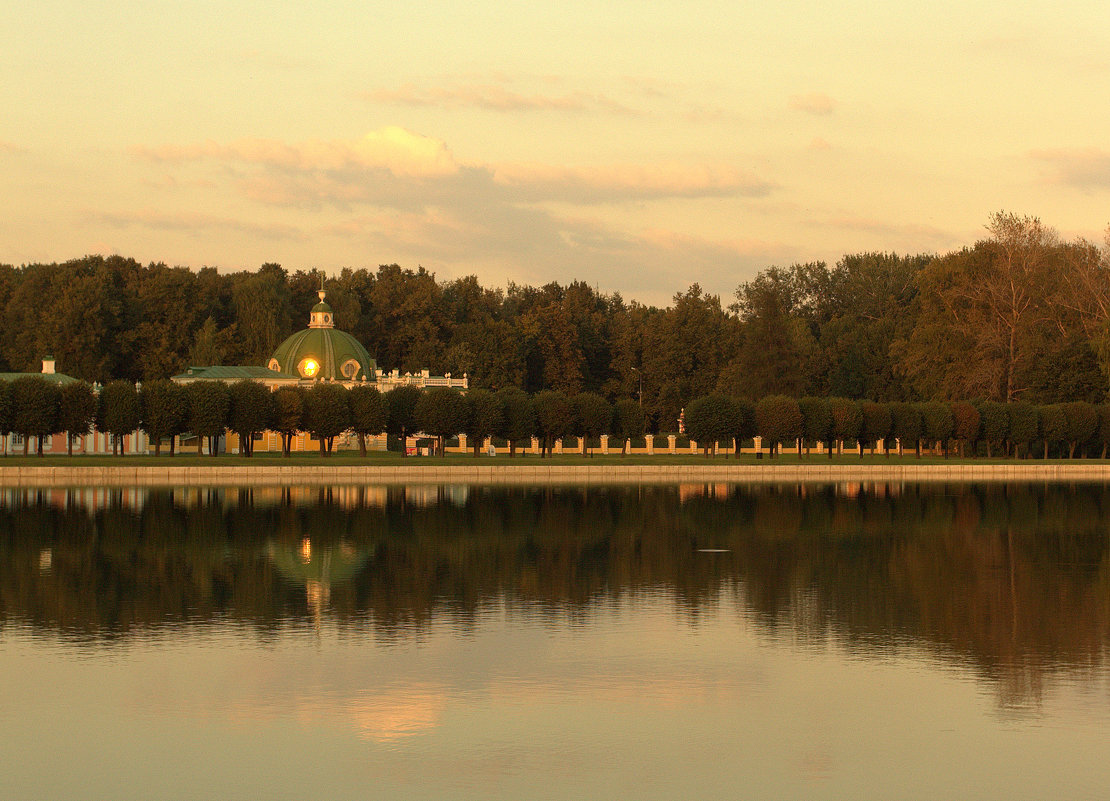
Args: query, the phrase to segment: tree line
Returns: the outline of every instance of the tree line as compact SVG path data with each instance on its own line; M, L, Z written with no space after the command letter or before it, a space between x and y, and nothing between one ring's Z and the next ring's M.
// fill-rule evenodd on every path
M580 282L486 288L473 276L442 282L424 268L343 269L337 276L265 263L256 271L222 273L209 266L197 271L120 257L91 256L59 264L0 265L0 370L35 371L43 354L53 354L62 372L90 382L147 381L183 372L189 365L263 364L286 336L303 327L322 281L338 327L353 334L385 368L469 376L473 388L599 394L611 403L630 397L643 403L649 431L674 430L680 410L696 397L717 392L754 401L769 395L842 397L887 402L967 399L1044 404L1072 401L1103 402L1110 386L1110 254L1086 240L1068 241L1035 218L1000 212L990 217L981 241L944 254L847 254L834 265L818 262L768 267L723 300L695 284L675 294L669 307L646 306Z
M479 388L464 394L449 388L398 387L384 394L371 386L318 382L310 387L282 386L271 392L265 385L249 380L235 382L201 381L180 385L163 378L136 385L117 379L98 391L83 381L60 385L35 374L0 383L0 436L20 434L26 455L31 438L37 439L41 456L45 437L65 432L70 456L74 439L96 429L112 437L114 453L123 453L122 438L142 428L150 438L157 456L167 438L172 456L179 436L190 434L206 441L209 454L218 455L218 438L229 430L238 433L241 454L251 457L255 438L270 430L280 434L283 456L290 456L293 438L303 431L317 440L322 456L333 452L335 437L348 431L356 435L361 456L367 456L367 438L387 434L401 444L414 434L434 437L436 454L443 455L447 438L465 433L475 456L489 437L502 441L513 457L520 442L538 438L542 456L550 455L557 439L585 438L584 456L603 434L619 440L624 453L631 439L645 436L647 417L638 403L626 397L613 404L597 393L544 390L531 395L515 387L494 391ZM687 437L700 445L707 456L719 444L736 449L758 436L773 458L784 443L806 456L814 443L822 443L829 457L848 443L863 457L865 447L910 448L920 457L923 443L938 443L946 458L953 444L961 455L1032 456L1034 443L1040 443L1042 457L1096 455L1105 460L1110 442L1110 406L1079 401L1038 405L1025 402L977 401L874 402L843 398L768 396L756 401L716 393L695 398L682 413Z

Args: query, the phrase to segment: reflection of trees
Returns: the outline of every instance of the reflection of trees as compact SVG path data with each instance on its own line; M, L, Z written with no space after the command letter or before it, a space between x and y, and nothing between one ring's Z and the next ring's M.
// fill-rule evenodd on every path
M32 492L8 496L0 511L0 620L13 618L76 636L116 637L182 622L237 620L269 632L324 611L341 626L368 628L383 637L406 637L445 613L464 623L493 602L528 607L531 614L588 616L600 604L644 594L668 593L684 616L696 623L699 613L733 592L768 631L786 627L806 637L841 636L862 642L913 643L971 663L998 683L1007 702L1020 703L1036 697L1045 672L1062 665L1094 665L1100 660L1110 633L1110 559L1107 546L1110 491L1100 486L986 485L940 485L693 487L669 487L430 490L355 488L183 492L111 493L92 506Z

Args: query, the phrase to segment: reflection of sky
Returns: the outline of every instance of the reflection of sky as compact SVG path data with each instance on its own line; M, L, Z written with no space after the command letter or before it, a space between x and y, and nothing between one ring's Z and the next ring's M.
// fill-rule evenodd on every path
M1036 710L1000 712L995 697L969 673L912 648L877 653L832 638L819 643L764 636L726 599L690 625L667 598L645 596L600 610L587 621L532 616L527 607L488 607L477 625L458 626L444 615L418 637L386 641L325 622L318 635L305 626L265 636L227 626L184 628L175 637L80 648L9 626L0 640L0 731L0 797L194 798L198 797L533 798L1008 798L1091 797L1110 780L1105 754L1110 739L1107 671L1055 683Z

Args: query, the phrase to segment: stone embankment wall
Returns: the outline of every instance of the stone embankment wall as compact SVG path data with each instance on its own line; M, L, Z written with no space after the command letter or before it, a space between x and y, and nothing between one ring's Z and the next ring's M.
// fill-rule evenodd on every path
M88 486L175 486L322 485L447 483L524 484L615 484L711 482L948 481L1110 481L1110 464L995 464L801 465L745 465L517 466L287 466L169 467L153 466L113 467L0 467L0 487Z

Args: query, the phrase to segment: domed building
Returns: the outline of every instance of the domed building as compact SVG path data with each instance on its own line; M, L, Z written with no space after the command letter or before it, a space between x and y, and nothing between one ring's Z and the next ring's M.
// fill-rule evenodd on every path
M267 363L267 368L277 373L296 376L301 379L356 382L377 381L376 363L362 344L349 334L335 328L333 311L325 301L326 293L322 289L318 292L319 302L311 309L309 327L291 335L279 345Z
M462 390L468 389L468 377L432 376L429 370L403 374L398 370L387 373L377 368L376 361L354 336L335 327L334 312L326 300L326 292L322 288L318 292L319 300L310 312L308 327L289 336L277 347L265 365L229 365L192 366L185 372L171 377L174 382L184 384L200 381L219 381L231 383L245 379L261 382L273 390L281 386L300 386L309 387L318 382L332 382L348 388L361 385L372 386L385 393L398 386L447 387ZM275 433L268 431L259 450L273 450ZM304 441L294 449L304 449Z

